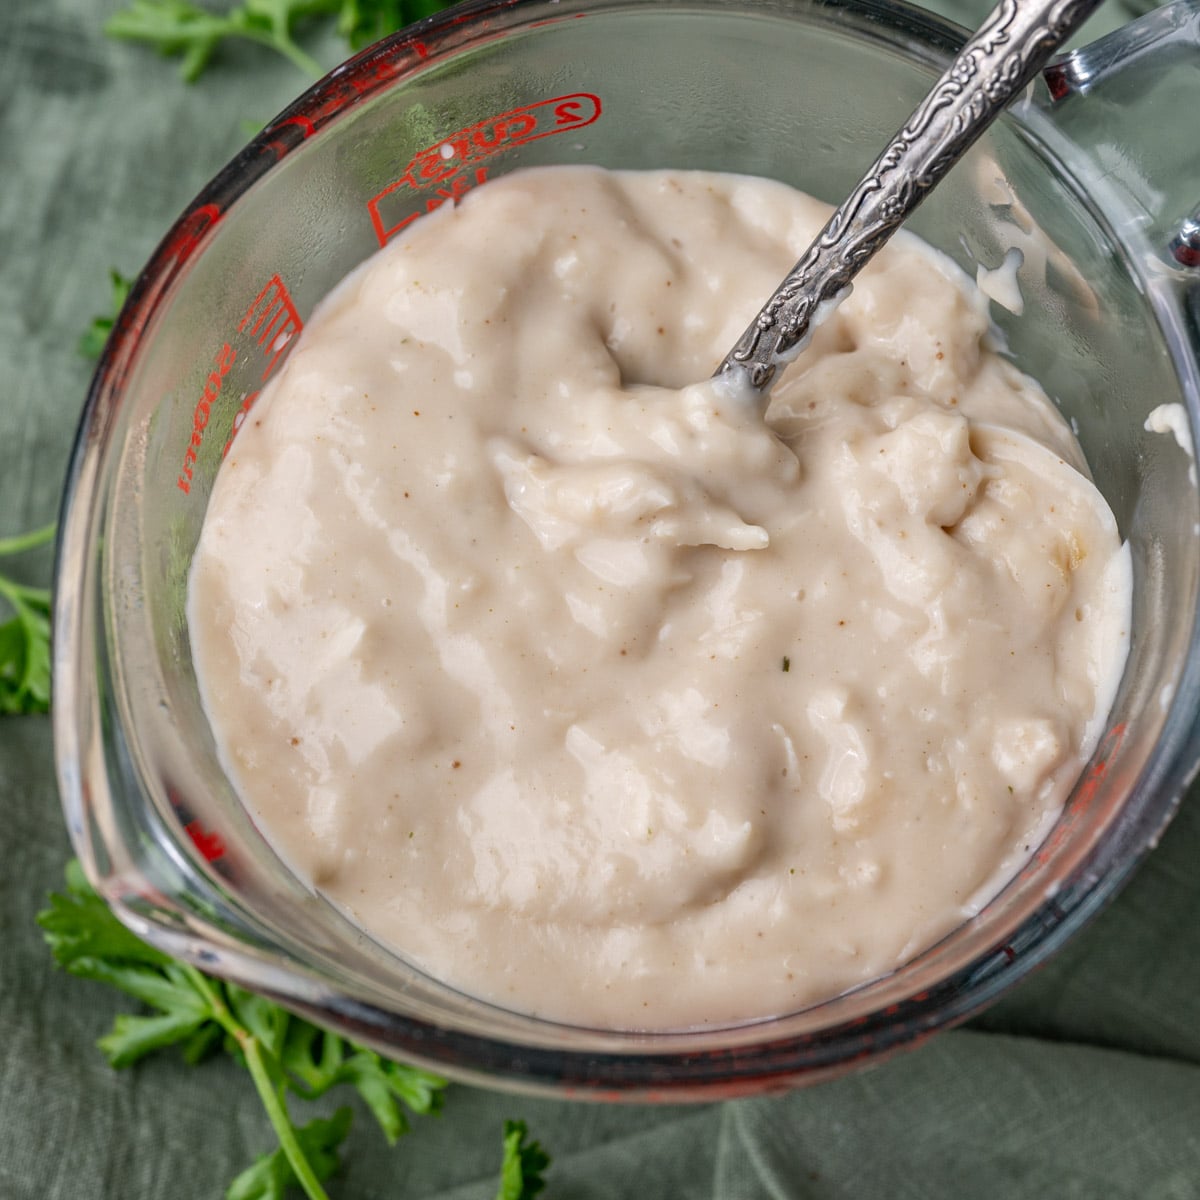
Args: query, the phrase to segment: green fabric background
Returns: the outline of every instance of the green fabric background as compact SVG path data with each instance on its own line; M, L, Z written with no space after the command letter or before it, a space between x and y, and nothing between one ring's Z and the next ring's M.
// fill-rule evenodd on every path
M491 1198L504 1117L522 1115L554 1156L550 1200L627 1197L1161 1198L1200 1198L1200 806L1193 794L1156 851L1116 903L1049 966L972 1024L868 1072L786 1097L691 1108L613 1108L535 1101L454 1086L441 1120L425 1122L391 1151L360 1110L335 1198ZM171 62L100 36L101 22L120 0L0 0L0 537L52 520L89 369L74 347L89 318L107 307L110 265L132 274L181 208L244 141L241 121L263 122L306 85L294 67L250 48L227 55L196 87L182 86ZM93 1044L123 1003L119 996L54 971L31 919L69 854L53 778L49 724L45 718L0 719L0 932L0 1200L210 1199L273 1138L246 1076L224 1060L189 1070L170 1053L121 1074L110 1070ZM987 6L978 0L941 0L942 11L972 24ZM30 581L47 577L46 551L18 564ZM1111 28L1125 17L1110 1L1087 32ZM317 52L332 66L340 52L328 41Z

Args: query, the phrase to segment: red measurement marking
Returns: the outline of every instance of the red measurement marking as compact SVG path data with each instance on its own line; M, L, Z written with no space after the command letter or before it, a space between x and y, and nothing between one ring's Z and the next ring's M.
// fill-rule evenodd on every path
M176 259L180 264L190 257L203 237L207 235L222 218L221 209L214 203L209 203L187 214L169 235L169 239L162 253Z
M177 486L185 495L190 493L190 488L193 478L193 469L208 424L212 406L220 393L225 377L231 369L236 358L236 351L226 342L216 354L213 367L207 378L204 389L193 410L192 431L190 440L185 453L181 472L177 479Z
M487 180L486 169L472 165L499 152L550 136L583 128L599 119L602 109L600 98L590 93L577 93L549 99L485 119L454 133L417 153L409 163L402 175L367 202L367 208L378 242L382 246L414 220L448 200L458 200L468 189ZM423 205L414 210L414 200Z
M381 236L380 225L374 212L372 218L376 231L382 245L421 216L434 211L447 201L456 202L472 188L487 181L487 167L477 167L468 175L458 175L448 180L433 193L425 198L422 207L402 218Z
M368 95L412 66L422 55L411 55L407 46L401 46L394 57L379 57L378 52L365 51L358 59L334 71L314 92L303 111L294 111L279 123L269 127L270 139L254 144L281 159L297 147L296 136L302 141L314 135L362 97Z
M206 831L199 821L193 821L185 826L185 831L206 861L212 862L224 856L225 850L223 840L218 834Z
M1108 773L1110 760L1119 748L1125 736L1126 728L1125 723L1119 723L1108 732L1101 746L1098 758L1078 787L1073 802L1073 807L1077 810L1085 808L1091 804Z
M249 332L268 357L268 362L261 378L266 379L295 337L303 329L303 323L286 287L277 273L269 281L250 305L238 326L239 332Z
M316 131L312 120L303 114L298 114L287 118L279 123L279 128L283 128L287 126L294 126L299 129L303 138L308 138Z
M272 276L248 307L237 329L251 338L268 358L262 378L269 376L304 326L286 287L277 273ZM213 406L238 355L229 343L225 343L218 352L202 393L193 410L191 436L175 486L186 495L190 493L197 458L204 439ZM222 452L222 458L227 454L237 431L257 396L257 391L244 399Z
M256 391L246 397L234 418L229 436L222 451L222 460L226 457L238 432L242 426L249 412L260 393Z

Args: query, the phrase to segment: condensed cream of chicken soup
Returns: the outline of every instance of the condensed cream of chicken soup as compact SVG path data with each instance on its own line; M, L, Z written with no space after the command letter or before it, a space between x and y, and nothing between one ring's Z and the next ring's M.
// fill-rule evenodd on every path
M353 274L324 302L236 438L215 485L191 576L190 625L203 694L225 764L246 805L290 865L375 937L437 978L503 1006L580 1025L662 1029L737 1021L797 1010L894 969L978 911L1046 835L1098 737L1126 656L1130 588L1127 552L1065 426L1039 387L991 349L986 302L949 263L906 235L884 250L774 388L767 414L708 375L828 215L823 204L776 183L718 174L551 168L511 174L424 219Z

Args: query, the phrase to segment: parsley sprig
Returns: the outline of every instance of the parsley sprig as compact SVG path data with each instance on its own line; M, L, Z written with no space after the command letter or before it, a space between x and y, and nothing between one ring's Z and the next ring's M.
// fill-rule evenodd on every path
M543 1175L551 1160L538 1142L528 1140L528 1131L525 1121L505 1121L504 1130L504 1156L501 1171L501 1183L495 1200L531 1200L546 1187Z
M182 57L181 74L190 83L200 76L222 43L239 39L258 43L282 54L307 74L317 77L324 71L296 40L297 28L305 22L335 18L337 33L355 50L416 20L448 6L448 0L247 0L222 12L185 0L132 0L128 7L115 13L103 27L110 37L149 43L165 55Z
M210 976L142 942L118 920L88 882L78 862L72 860L65 870L66 891L52 894L37 920L56 961L71 974L111 986L142 1002L151 1012L119 1015L98 1044L113 1068L127 1067L158 1050L177 1045L190 1065L222 1048L248 1070L280 1144L237 1176L226 1191L226 1200L281 1200L294 1184L311 1200L328 1200L323 1184L339 1166L339 1150L352 1124L352 1109L342 1106L330 1116L295 1125L288 1097L313 1102L340 1085L357 1090L391 1145L411 1128L411 1116L440 1112L447 1081L427 1071L397 1063L292 1014L270 1000ZM496 1200L530 1200L543 1190L550 1158L537 1141L530 1141L524 1121L505 1121L501 1174Z
M193 1064L220 1047L247 1068L280 1144L277 1150L261 1157L230 1184L225 1200L281 1200L290 1185L297 1183L311 1200L328 1200L322 1184L339 1165L338 1149L350 1129L351 1109L339 1108L331 1117L296 1126L289 1108L289 1096L311 1102L343 1084L359 1092L390 1144L410 1128L410 1114L432 1114L440 1110L446 1081L428 1072L386 1060L372 1051L303 1020L263 997L209 976L145 944L122 925L88 883L78 863L72 862L66 870L66 892L50 895L48 907L36 918L57 962L73 975L107 984L144 1003L150 1013L118 1015L112 1029L98 1043L113 1067L127 1067L156 1050L179 1045L186 1061Z
M51 593L48 588L25 585L0 571L0 596L12 614L0 627L0 713L9 714L46 712L49 708L51 680L50 638ZM0 558L18 555L46 544L54 538L56 526L51 524L34 531L0 540Z
M78 344L79 353L90 360L99 358L114 327L117 317L125 303L134 281L113 268L109 271L111 295L109 313L95 316L86 329Z

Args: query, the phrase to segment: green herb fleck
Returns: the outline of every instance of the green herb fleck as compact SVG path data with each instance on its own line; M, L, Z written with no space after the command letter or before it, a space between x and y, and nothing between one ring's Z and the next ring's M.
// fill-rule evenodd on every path
M791 661L789 657L785 655L782 659L782 671L785 673L790 672Z

